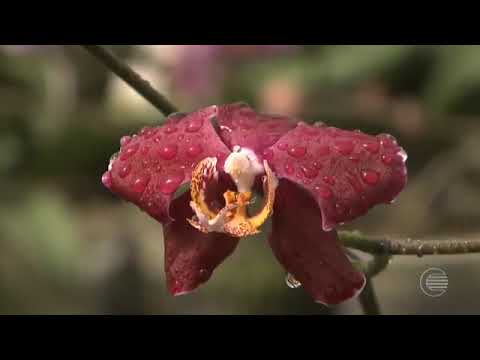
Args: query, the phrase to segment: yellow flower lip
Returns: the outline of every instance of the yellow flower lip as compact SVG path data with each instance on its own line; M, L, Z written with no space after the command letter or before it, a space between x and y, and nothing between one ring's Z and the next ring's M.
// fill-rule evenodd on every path
M199 162L193 171L191 183L191 201L190 205L195 212L195 216L191 219L186 219L190 224L197 229L205 233L214 232L220 232L228 234L235 237L241 237L255 234L261 232L257 229L272 215L275 198L275 191L278 181L267 163L264 159L263 166L266 175L263 178L263 183L265 198L264 203L261 209L257 214L250 216L248 210L248 206L252 199L252 191L233 191L229 190L224 193L225 205L220 211L216 212L209 207L205 200L205 191L208 181L218 176L216 169L217 158L206 158Z

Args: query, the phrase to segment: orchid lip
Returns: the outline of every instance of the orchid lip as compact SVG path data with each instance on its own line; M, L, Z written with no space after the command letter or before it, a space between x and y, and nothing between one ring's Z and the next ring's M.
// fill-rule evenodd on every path
M192 173L191 190L191 196L192 200L190 204L195 213L194 217L187 220L193 227L204 233L215 232L222 232L237 237L253 235L259 232L258 228L265 222L272 213L275 196L275 191L278 181L266 161L261 166L254 153L246 149L235 148L225 162L225 172L229 174L235 182L238 191L227 191L223 194L225 201L225 206L218 212L212 211L205 200L205 193L208 182L219 176L216 168L217 158L206 158L199 162ZM257 214L250 216L247 208L252 202L252 187L256 176L262 173L265 170L263 181L265 196L265 201L263 207Z

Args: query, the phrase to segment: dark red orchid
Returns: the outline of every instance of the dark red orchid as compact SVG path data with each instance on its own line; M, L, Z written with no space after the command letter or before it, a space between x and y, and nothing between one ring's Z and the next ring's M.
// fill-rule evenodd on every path
M120 152L110 160L109 170L102 177L103 184L114 193L138 206L165 226L165 267L168 289L174 296L190 292L209 279L217 266L234 251L241 237L255 234L268 217L273 216L269 242L277 259L317 302L325 304L337 304L355 296L364 288L365 276L353 268L337 239L336 226L364 214L374 205L391 202L405 186L407 179L406 154L391 135L370 136L358 131L347 131L319 124L311 125L286 117L258 114L244 103L220 106L212 106L187 114L170 115L164 125L152 128L144 128L137 135L122 137ZM263 186L264 205L254 216L248 207L254 200L253 193L262 191ZM176 190L190 182L190 191L175 197Z

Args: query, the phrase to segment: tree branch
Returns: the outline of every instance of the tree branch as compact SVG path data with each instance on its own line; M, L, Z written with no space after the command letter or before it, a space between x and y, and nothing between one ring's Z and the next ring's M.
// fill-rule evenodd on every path
M126 82L161 112L166 116L172 113L178 112L178 110L162 95L153 88L148 81L144 80L140 75L133 70L126 64L119 59L111 52L105 48L99 45L82 45L85 50L95 57L101 62L110 70Z
M339 237L344 246L357 249L372 254L397 255L415 255L420 256L438 254L453 254L476 253L480 253L480 239L456 239L434 240L413 240L409 238L405 239L392 238L388 237L372 237L364 235L357 231L339 231Z
M401 239L373 237L366 236L357 231L340 231L338 236L346 247L357 249L375 255L388 255L385 257L380 257L382 261L376 261L377 265L367 270L367 273L372 273L371 277L385 267L389 255L414 255L419 256L437 254L451 254L474 253L480 252L480 239L466 240L455 239L437 240L423 240ZM86 50L104 64L105 66L122 79L166 116L170 114L179 111L169 101L152 87L149 82L144 79L127 65L105 48L99 45L82 45Z

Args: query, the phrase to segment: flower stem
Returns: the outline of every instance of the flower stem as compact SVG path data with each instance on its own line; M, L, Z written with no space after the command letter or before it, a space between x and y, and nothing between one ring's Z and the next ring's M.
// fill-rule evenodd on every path
M476 253L480 252L480 239L456 239L434 240L413 240L409 238L405 239L385 237L373 237L364 235L357 231L339 231L339 237L344 246L357 249L372 254L399 255L416 255L418 256L440 254L453 254Z
M104 47L99 45L82 45L85 50L95 57L101 62L110 70L126 82L161 112L166 116L172 113L178 112L175 106L171 104L168 100L151 86L149 82L144 79L126 64L119 59L110 51Z
M367 278L365 286L362 292L359 297L359 300L365 315L380 315L380 309L375 292L374 291L370 278Z

